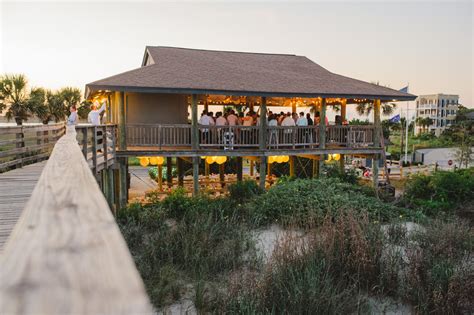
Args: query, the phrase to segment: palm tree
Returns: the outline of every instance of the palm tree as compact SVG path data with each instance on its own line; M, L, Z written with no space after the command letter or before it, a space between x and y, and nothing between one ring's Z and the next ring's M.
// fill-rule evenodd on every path
M359 115L363 115L368 116L372 111L374 107L374 103L358 103L356 107L356 111L357 111ZM383 103L382 102L381 107L382 114L386 116L389 115L393 114L394 111L397 105L394 103Z
M47 92L45 89L41 88L32 88L30 94L29 103L30 101L31 108L33 108L34 114L41 120L43 124L48 124L50 117L49 107L47 101L47 97L46 99Z
M29 96L27 92L27 78L22 74L14 74L10 75L5 75L0 78L0 101L1 103L0 108L3 109L7 108L6 117L8 120L15 119L17 125L22 125L23 121L27 121L33 111L32 105L29 101Z
M58 93L62 99L66 108L66 112L69 108L69 107L74 105L77 106L81 100L81 94L82 94L80 89L71 87L66 87L59 90Z

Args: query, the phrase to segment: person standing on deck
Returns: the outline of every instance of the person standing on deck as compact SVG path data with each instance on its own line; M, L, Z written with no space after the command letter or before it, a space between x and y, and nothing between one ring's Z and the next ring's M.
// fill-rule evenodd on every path
M88 122L92 124L93 126L97 126L100 125L100 114L104 111L106 107L106 103L104 102L100 108L101 109L97 109L97 107L101 104L97 101L96 100L92 106L91 105L91 110L88 115Z
M308 126L308 121L304 114L304 112L300 112L300 115L296 122L296 125L299 126Z
M67 121L67 125L74 125L74 126L78 124L78 117L76 107L75 105L74 105L70 107L70 114Z
M238 125L238 118L235 114L235 112L234 110L230 110L229 115L227 117L228 124L229 126L233 126Z

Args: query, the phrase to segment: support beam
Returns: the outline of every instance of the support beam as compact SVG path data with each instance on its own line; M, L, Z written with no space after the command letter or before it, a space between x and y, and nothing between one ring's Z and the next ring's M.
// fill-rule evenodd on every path
M161 193L163 190L162 175L163 177L162 166L163 165L158 165L157 168L157 178L158 188Z
M243 158L241 157L237 157L237 181L242 181L243 179Z
M266 177L267 159L267 157L263 156L261 157L260 158L260 179L259 184L262 189L265 189Z
M346 113L347 99L343 99L341 105L341 123L345 123L343 122L346 121L347 117L346 118ZM340 170L343 174L345 171L345 156L344 154L340 154L340 158L339 163ZM346 135L347 137L349 136L347 135Z
M261 150L265 150L266 146L266 140L267 120L266 97L262 97L261 99L260 112L260 116L259 137L259 147Z
M119 146L119 150L125 151L127 147L126 142L126 127L125 106L125 101L124 92L115 92L116 94L116 100L118 103L118 111L119 115L118 120L118 128L119 140L118 142Z
M177 157L176 160L177 165L178 181L178 185L179 187L183 187L184 185L184 164L183 166L184 162L180 157Z
M200 157L196 156L197 157L193 157L193 196L197 196L199 192L199 165Z
M252 160L250 160L249 167L250 168L249 172L251 177L255 176L254 175L254 161Z
M380 147L381 128L381 119L380 117L381 103L380 99L376 99L378 100L374 100L374 144L375 147ZM373 180L374 188L378 190L378 172L379 154L375 154L374 156L373 163Z
M219 175L220 185L221 189L225 187L225 164L219 164Z
M128 202L128 181L127 177L128 175L127 168L128 158L121 158L119 164L119 207L120 209L126 207L126 206Z
M166 160L167 169L166 172L166 177L168 188L171 188L172 186L173 179L172 176L172 159L171 157L167 157Z
M191 133L192 139L191 138L192 145L192 149L196 151L199 147L199 140L198 119L198 98L196 94L192 94L191 111Z
M210 167L206 160L204 160L205 166L205 175L207 179L209 176L210 171Z
M292 113L296 113L297 109L296 104L295 102L292 102Z
M320 114L319 135L319 148L321 149L325 149L326 145L326 122L325 124L326 116L326 99L322 97L321 102ZM322 170L324 162L324 156L322 156L319 162L318 174L318 178Z
M312 162L312 178L317 178L319 175L319 161L315 159L313 159Z
M113 214L116 215L116 210L114 202L114 172L112 168L110 167L106 170L107 172L107 179L108 193L107 200L111 209Z
M295 177L295 158L294 156L290 156L289 159L289 176L291 177Z

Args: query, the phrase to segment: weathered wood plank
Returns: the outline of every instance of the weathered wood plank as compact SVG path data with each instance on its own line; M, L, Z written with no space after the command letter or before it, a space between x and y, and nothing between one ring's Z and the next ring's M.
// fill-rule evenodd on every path
M152 312L142 281L136 269L131 256L104 197L101 192L77 143L74 127L68 127L67 134L58 141L24 210L0 257L0 314L147 314Z

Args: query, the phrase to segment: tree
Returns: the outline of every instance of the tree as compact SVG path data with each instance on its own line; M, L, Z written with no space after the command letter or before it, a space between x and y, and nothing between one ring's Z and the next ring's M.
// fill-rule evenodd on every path
M58 93L60 97L63 101L64 105L66 108L66 113L69 109L69 107L74 106L72 105L78 106L81 100L81 93L80 89L71 87L66 87L59 90Z
M361 103L357 104L356 109L359 115L363 115L367 116L371 113L374 108L374 104L372 102L368 103ZM382 103L381 106L381 110L382 114L386 116L389 115L393 114L394 110L395 110L397 105L394 103Z
M29 100L29 97L27 87L28 82L26 77L22 74L13 74L11 75L3 75L0 79L0 100L1 104L0 107L3 111L6 107L6 117L8 120L15 119L17 125L22 125L23 121L27 121L33 112L32 104Z

